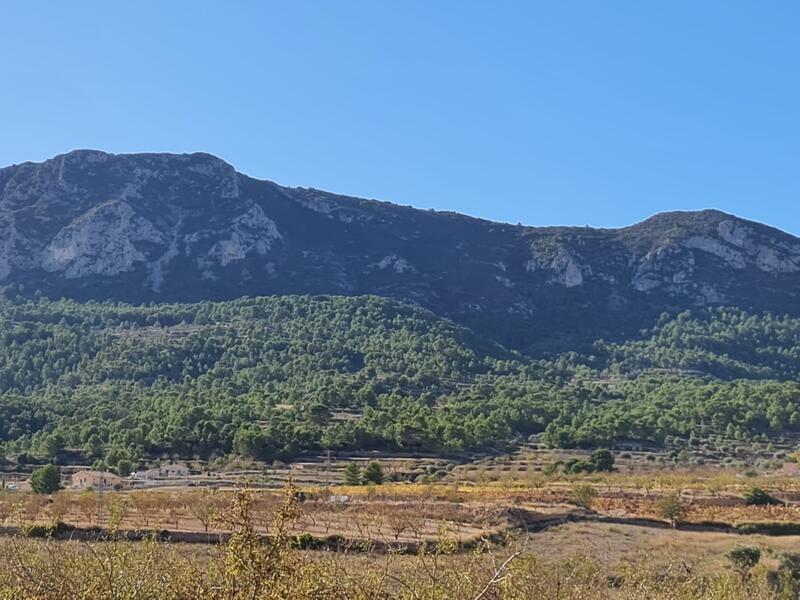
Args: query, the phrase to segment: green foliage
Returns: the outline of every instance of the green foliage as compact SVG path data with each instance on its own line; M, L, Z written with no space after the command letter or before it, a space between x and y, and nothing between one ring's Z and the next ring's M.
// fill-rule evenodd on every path
M766 491L759 487L751 487L745 494L745 500L748 505L762 506L783 504L782 502L771 495Z
M65 441L63 437L60 433L53 433L45 438L42 445L44 454L47 458L53 459L56 458L64 452L65 446Z
M613 453L606 449L599 449L595 451L586 459L570 458L562 464L564 473L569 474L591 473L598 472L612 472L615 461ZM553 465L553 472L557 469L557 465Z
M615 458L612 452L606 449L598 449L591 454L589 461L592 465L594 471L605 472L609 472L613 470L615 462Z
M664 314L652 329L645 331L642 339L613 344L598 342L594 347L596 358L609 370L617 373L634 374L651 369L667 369L687 372L695 371L726 379L740 378L759 379L796 379L800 377L800 319L788 316L754 315L738 309L715 308L702 311L680 313L674 317Z
M370 461L363 470L363 479L365 483L377 485L381 485L384 481L385 478L383 469L381 465L378 461Z
M590 461L576 458L571 458L563 463L563 469L564 473L569 474L591 473L594 469L594 465Z
M56 492L60 489L60 473L55 465L49 464L38 469L34 470L30 478L30 484L33 492L39 494L48 494Z
M361 469L358 464L354 462L349 462L346 466L344 470L344 475L346 484L353 486L361 485L362 481L362 474Z
M795 599L799 596L800 588L800 553L796 552L787 552L782 554L777 572L778 580L782 585L783 590L787 592L786 597Z
M751 570L759 563L761 556L761 551L758 547L752 546L735 546L726 555L733 569L744 579L748 577Z
M684 519L687 510L676 493L671 493L660 498L657 505L660 515L669 521L672 526L674 527Z
M125 477L129 475L133 472L134 466L130 460L126 459L120 459L116 466L116 471L120 476Z
M211 303L135 306L113 303L0 299L0 451L9 456L59 458L81 452L88 461L117 468L121 461L137 462L165 454L202 458L234 452L261 461L288 460L304 452L376 449L409 452L463 452L504 447L537 434L552 447L598 448L629 440L660 445L668 438L694 439L711 434L742 440L800 429L800 383L784 380L795 375L800 320L721 309L664 317L640 339L614 346L598 341L591 355L569 353L538 360L507 350L425 310L383 298L282 296ZM599 450L591 458L563 465L566 472L591 472L613 468L613 454ZM706 379L699 372L718 374L722 379Z
M735 528L737 532L744 534L760 534L774 536L796 536L800 535L800 523L784 522L747 522L737 524Z

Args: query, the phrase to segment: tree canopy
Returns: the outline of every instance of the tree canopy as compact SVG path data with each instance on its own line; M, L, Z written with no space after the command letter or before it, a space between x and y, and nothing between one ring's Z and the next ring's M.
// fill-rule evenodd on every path
M550 446L596 448L630 440L660 445L671 436L713 435L742 440L800 428L800 319L728 309L713 309L662 317L633 340L611 344L598 339L591 354L572 352L533 357L512 351L419 307L379 297L278 296L231 301L137 306L108 302L0 299L0 451L9 456L24 454L51 461L70 451L124 472L146 457L164 454L205 457L236 453L263 460L288 459L299 453L359 449L452 452L504 447L538 434Z

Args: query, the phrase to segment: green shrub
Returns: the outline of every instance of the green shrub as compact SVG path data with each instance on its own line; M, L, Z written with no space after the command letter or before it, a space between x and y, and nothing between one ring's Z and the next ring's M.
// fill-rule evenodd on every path
M751 487L745 494L745 500L748 505L764 506L769 505L778 505L783 504L783 502L775 498L763 489L758 487Z
M737 524L735 528L738 533L745 534L755 534L779 536L800 535L800 523L782 522L749 522Z
M593 471L609 472L613 470L615 458L612 452L606 449L598 449L591 454L589 461L593 467Z
M761 556L761 551L758 547L752 546L734 546L726 555L733 569L741 576L743 580L749 577L750 571L759 563Z

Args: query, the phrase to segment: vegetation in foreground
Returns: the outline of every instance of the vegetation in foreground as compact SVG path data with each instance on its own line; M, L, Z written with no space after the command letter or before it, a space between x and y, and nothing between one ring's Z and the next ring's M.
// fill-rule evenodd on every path
M298 552L292 536L292 524L300 515L295 490L290 484L283 499L272 514L271 535L266 541L256 531L252 510L253 494L248 489L237 492L230 506L217 517L234 533L228 542L201 555L182 552L180 547L151 541L137 544L115 540L85 544L47 540L13 539L0 545L0 597L4 600L125 600L129 599L176 600L358 599L401 598L472 600L635 598L682 600L796 599L800 580L800 556L785 553L774 568L761 565L760 549L741 545L728 551L729 568L710 575L698 572L685 561L664 567L638 563L612 569L588 558L542 559L527 551L536 538L508 539L501 547L486 542L467 553L457 553L458 544L443 529L434 547L411 557L392 553L356 560L343 553L319 553L311 555Z

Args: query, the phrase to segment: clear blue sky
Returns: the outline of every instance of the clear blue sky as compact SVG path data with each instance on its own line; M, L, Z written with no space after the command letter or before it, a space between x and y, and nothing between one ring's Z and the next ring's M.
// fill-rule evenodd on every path
M27 0L2 3L0 18L0 165L39 159L86 146L115 152L204 150L218 155L252 176L429 208L450 209L488 218L530 224L626 225L662 210L716 207L800 234L800 8L797 1L544 2L412 0L247 2L225 1L46 2Z

